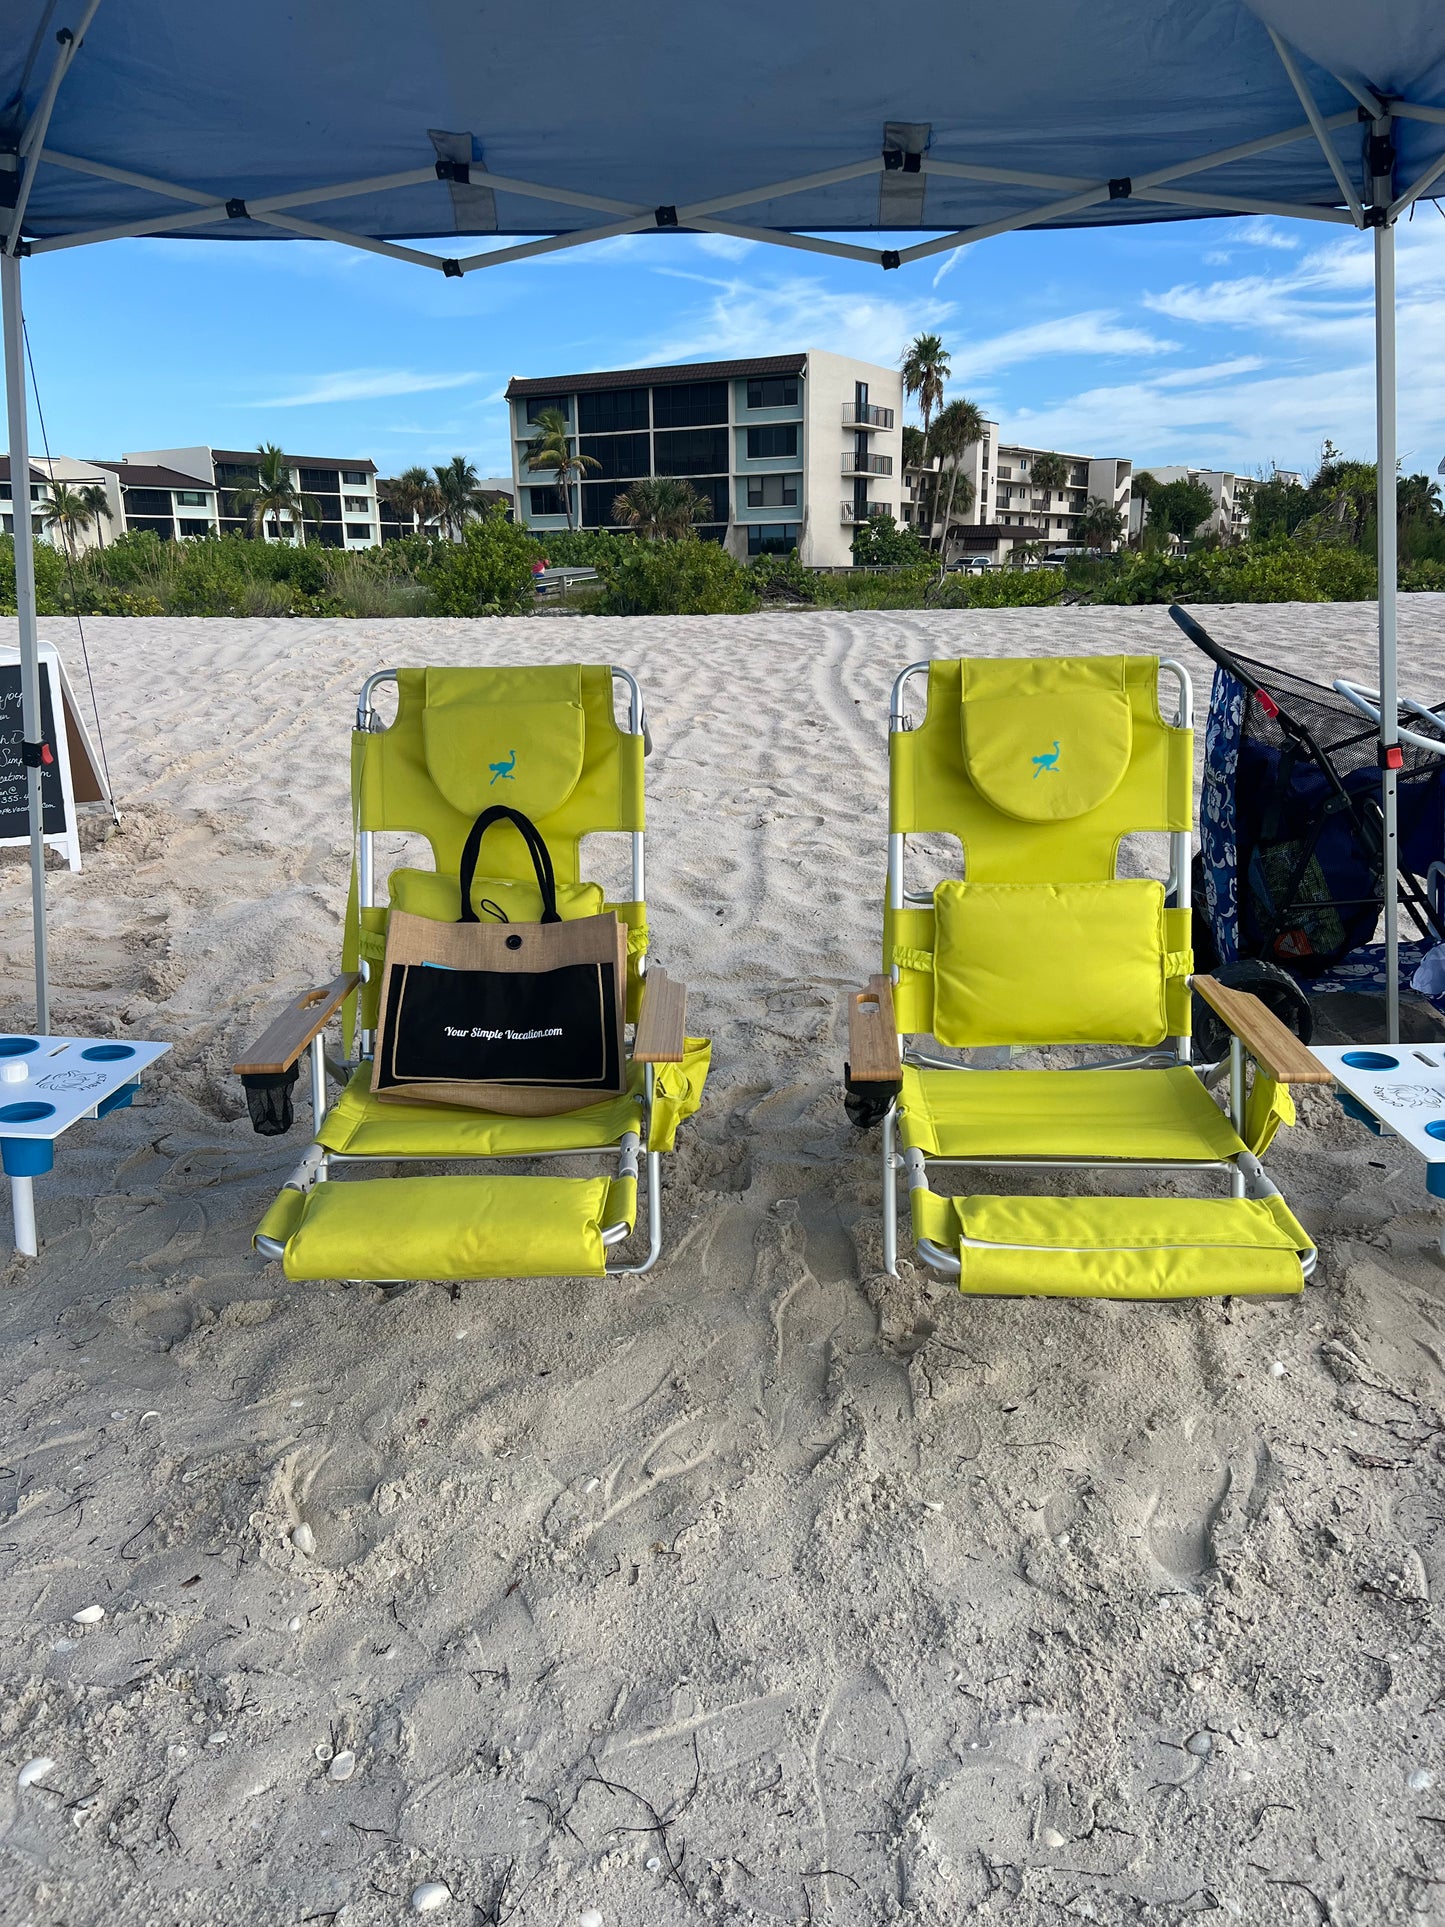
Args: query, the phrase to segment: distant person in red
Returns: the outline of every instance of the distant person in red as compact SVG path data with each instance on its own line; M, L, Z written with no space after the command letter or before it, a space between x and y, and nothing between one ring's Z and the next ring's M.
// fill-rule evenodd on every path
M532 567L532 571L534 578L539 577L550 566L547 557L543 556L533 562Z

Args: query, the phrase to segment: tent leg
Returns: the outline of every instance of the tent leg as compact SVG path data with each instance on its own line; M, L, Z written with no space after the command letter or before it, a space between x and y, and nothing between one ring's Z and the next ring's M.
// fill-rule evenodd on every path
M35 573L30 511L29 476L30 472L19 256L9 252L0 253L0 304L3 308L4 361L15 556L16 591L21 663L22 725L26 746L39 745L42 736ZM37 1034L49 1034L50 1022L44 864L45 859L40 765L34 762L27 769Z
M1374 255L1377 443L1377 587L1383 835L1382 870L1386 952L1386 1042L1400 1041L1399 972L1398 805L1396 772L1388 766L1391 749L1398 753L1397 604L1397 426L1395 228L1385 220L1373 228ZM1379 144L1387 172L1373 179L1375 207L1388 206L1392 191L1393 155L1390 149L1390 120L1372 122L1372 150Z

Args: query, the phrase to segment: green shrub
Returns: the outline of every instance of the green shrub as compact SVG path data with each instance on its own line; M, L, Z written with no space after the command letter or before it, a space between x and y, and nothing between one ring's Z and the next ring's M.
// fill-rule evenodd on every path
M820 574L816 577L818 601L828 606L851 609L917 609L926 606L929 590L937 575L936 565L925 563L909 567L894 567L876 570L856 569L836 574Z
M507 615L531 611L534 594L532 569L537 547L526 529L505 520L505 512L498 507L483 520L468 524L461 544L435 544L427 572L427 613L454 616Z
M941 585L935 584L929 598L931 605L944 608L989 608L1023 606L1047 606L1059 602L1065 593L1065 578L1062 571L1051 569L1029 570L999 569L980 575L950 574Z
M615 615L747 613L757 608L758 598L747 569L718 545L690 535L674 541L625 543L596 563L606 588L599 606L601 614Z
M754 590L764 603L813 603L818 599L821 576L801 564L795 548L786 555L762 554L751 560L748 571Z
M1095 592L1094 601L1112 604L1165 603L1176 600L1208 603L1360 600L1374 598L1376 575L1373 557L1349 546L1306 545L1281 539L1269 542L1193 552L1185 557L1160 554L1135 556L1118 571L1115 579Z
M929 552L911 528L898 525L891 514L885 513L872 518L857 528L851 546L854 564L861 567L915 567L927 562Z
M637 545L639 538L633 535L594 529L547 532L531 532L531 541L552 566L599 567L602 559Z

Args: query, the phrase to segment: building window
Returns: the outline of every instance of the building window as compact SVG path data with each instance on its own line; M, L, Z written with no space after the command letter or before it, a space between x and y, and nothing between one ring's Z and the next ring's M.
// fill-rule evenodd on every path
M172 512L170 490L129 488L124 491L124 503L127 517L165 517L168 522Z
M302 468L299 472L299 487L306 492L325 491L337 495L340 486L338 470L331 468Z
M747 503L748 508L787 506L796 506L799 501L801 474L765 474L746 477Z
M728 384L725 380L660 386L653 389L653 424L655 428L672 429L727 423L728 419Z
M207 494L201 491L185 490L179 490L174 493L177 505L186 507L197 506L203 507L207 505Z
M672 431L655 436L655 468L658 475L687 476L697 473L722 473L728 469L728 432L725 427Z
M799 524L755 524L748 527L748 551L749 555L770 554L786 554L798 546Z
M345 510L349 513L363 514L368 512L370 504L367 497L346 496L344 504Z
M649 438L644 433L582 437L579 452L592 458L600 465L587 473L599 480L614 479L630 479L647 476L650 472Z
M216 462L215 469L217 483L222 486L238 482L253 482L259 480L259 470L256 464Z
M528 398L526 402L526 420L529 425L535 425L544 412L555 411L560 413L565 420L570 420L570 398L564 395L540 396Z
M370 542L372 535L372 529L370 523L347 522L346 527L346 535L348 540L361 540Z
M343 485L350 487L366 487L368 483L367 471L348 471L342 470L341 477Z
M528 490L530 503L529 514L535 517L558 516L566 513L560 487L555 485L540 487L532 487Z
M747 387L747 406L751 409L797 406L799 397L799 385L796 377L778 377L749 380Z
M688 477L692 487L710 504L709 521L726 524L728 517L729 480L725 477Z
M644 388L584 393L578 397L578 429L583 434L645 430L649 425L649 390Z
M183 539L203 539L211 534L210 522L192 518L181 517L177 524L179 536Z
M604 527L616 525L612 512L613 504L621 490L615 481L584 483L581 489L581 522L583 527Z
M777 424L747 429L747 454L749 459L795 456L798 451L798 430L796 424Z

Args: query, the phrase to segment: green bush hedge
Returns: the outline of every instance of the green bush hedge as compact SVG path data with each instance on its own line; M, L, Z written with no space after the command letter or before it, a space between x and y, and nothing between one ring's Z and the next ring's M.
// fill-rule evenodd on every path
M677 541L648 542L620 540L610 552L600 553L597 565L606 589L598 605L599 614L612 615L748 613L758 607L758 594L747 569L717 544L688 535Z
M536 543L524 528L505 519L505 512L497 508L482 521L468 524L461 544L433 543L424 578L427 588L426 613L451 616L480 616L525 613L534 606L533 564L536 558Z

